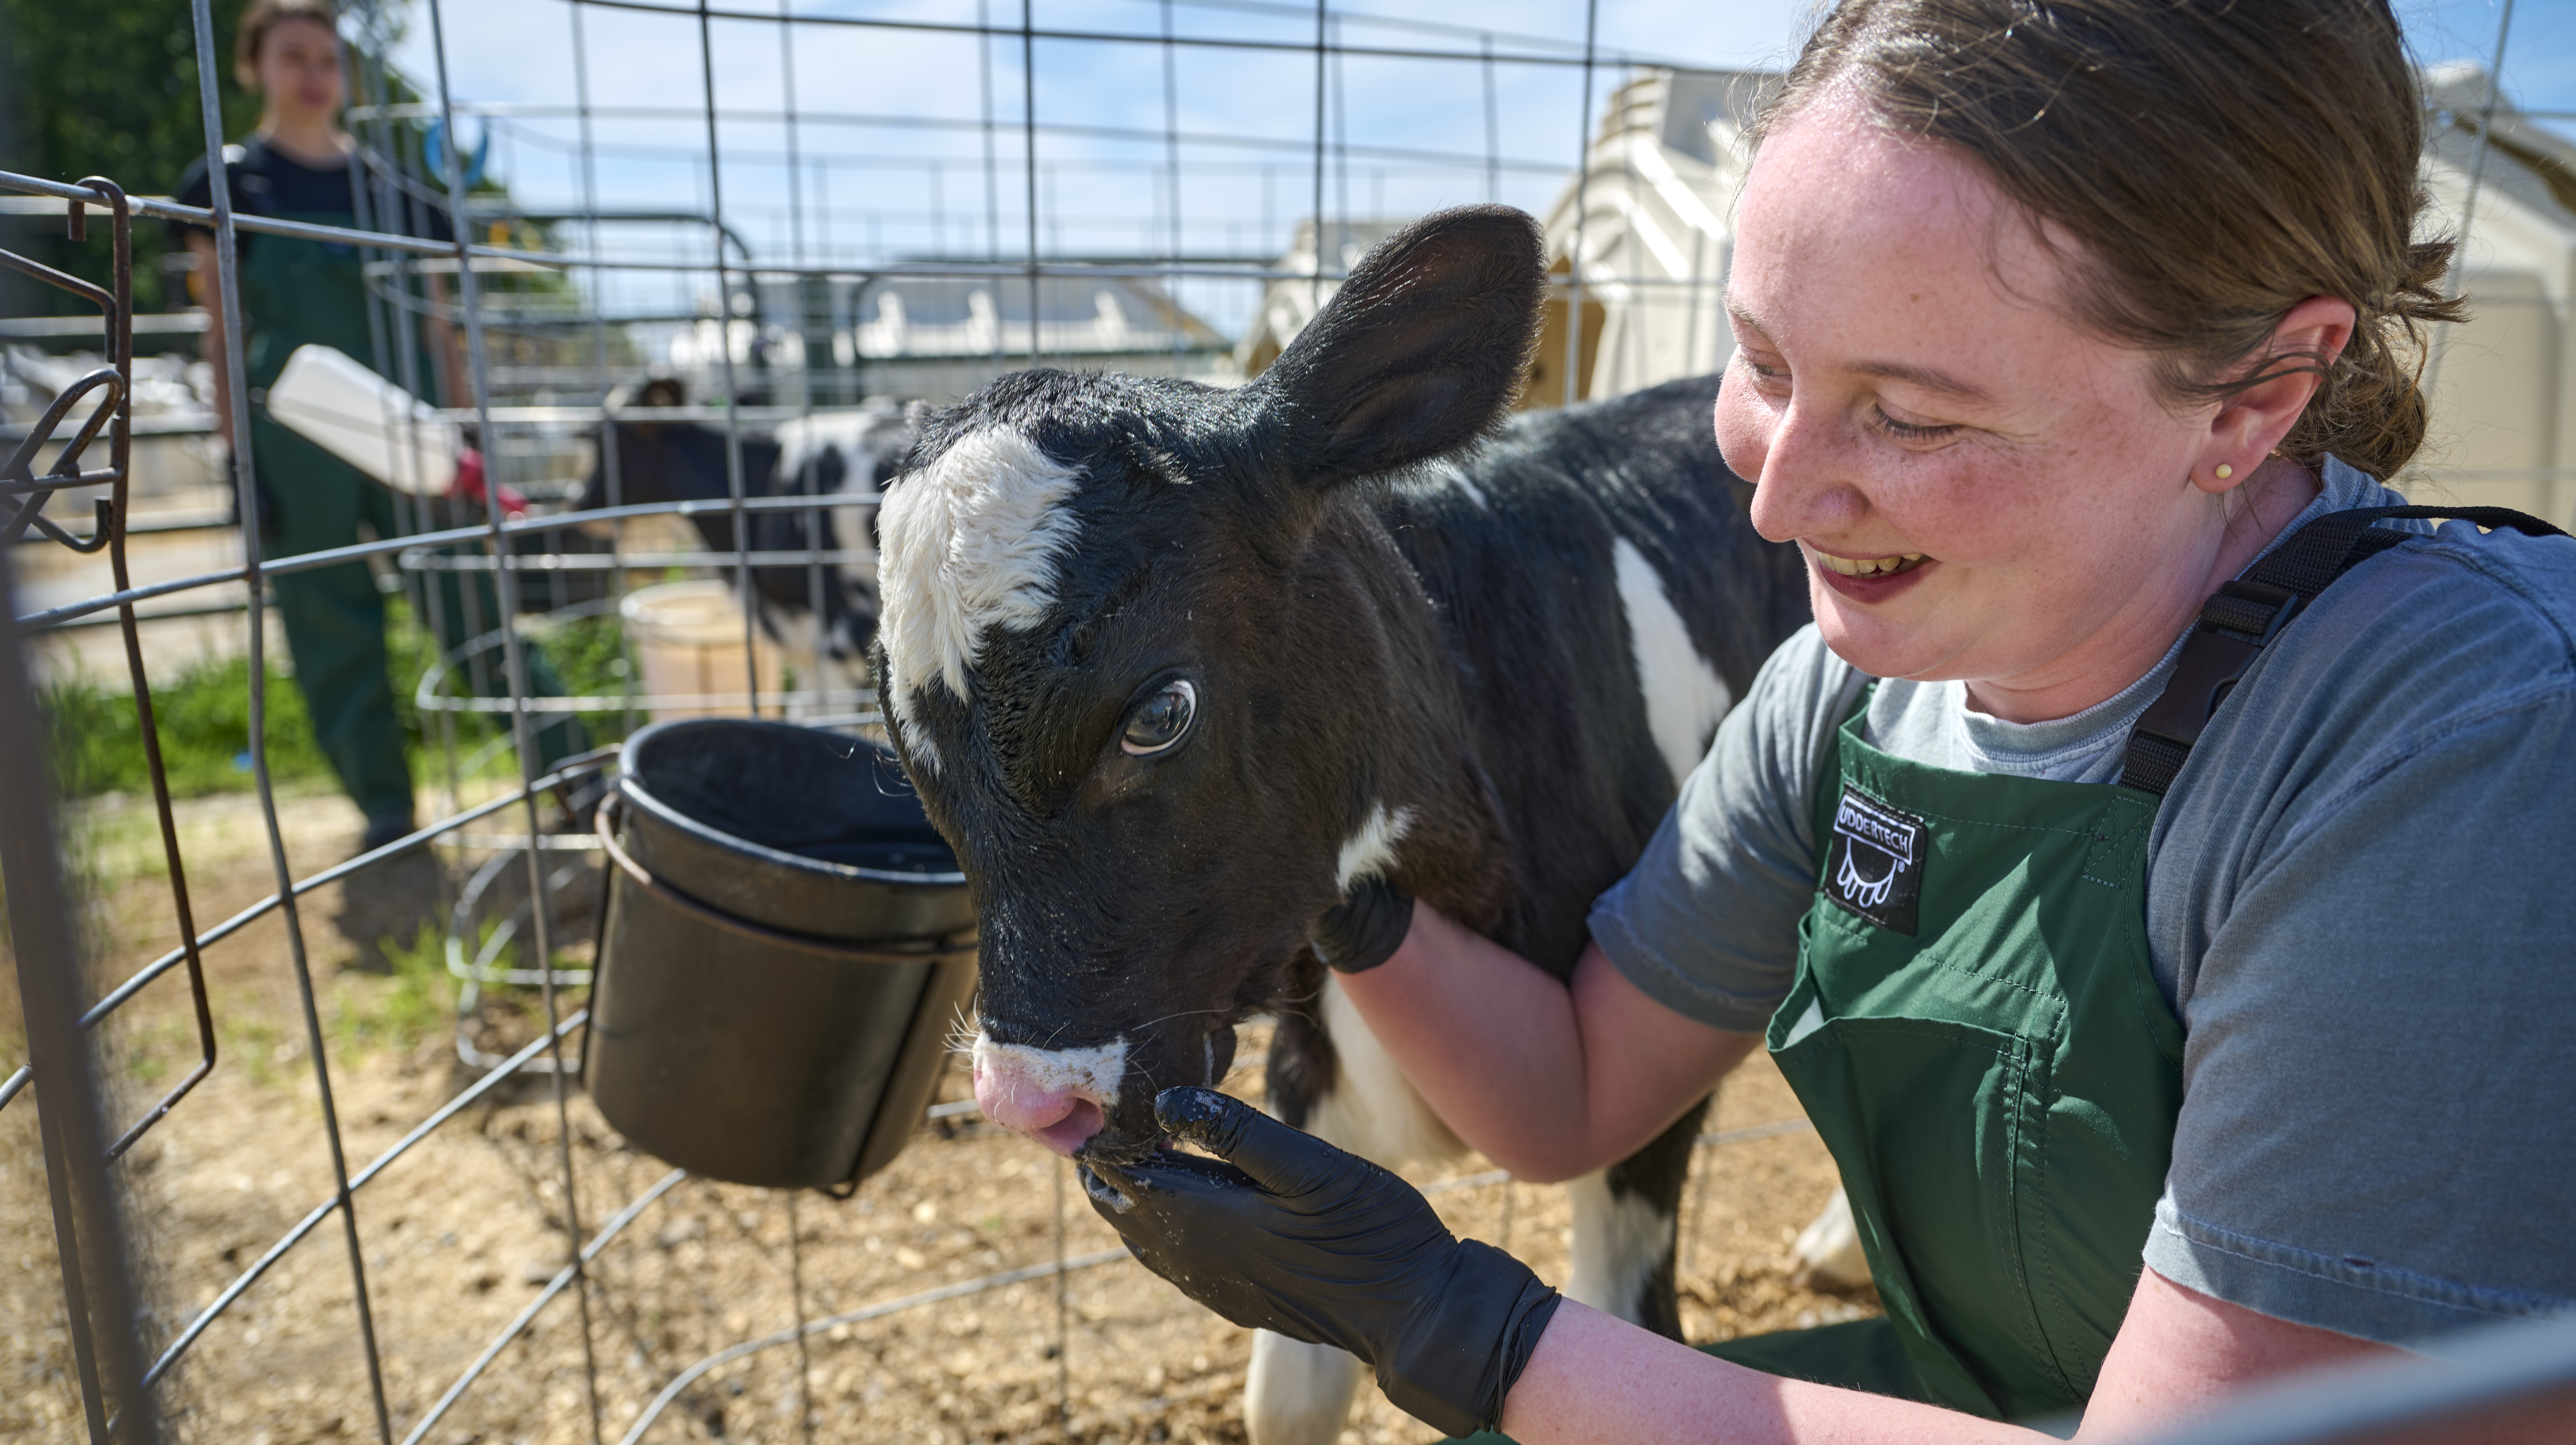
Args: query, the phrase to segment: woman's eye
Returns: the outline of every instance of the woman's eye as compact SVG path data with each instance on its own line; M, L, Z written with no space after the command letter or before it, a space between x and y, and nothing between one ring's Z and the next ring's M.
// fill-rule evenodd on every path
M1892 417L1882 409L1873 408L1875 422L1882 431L1899 440L1914 441L1935 439L1959 430L1955 424L1928 425L1905 422Z
M1178 742L1190 726L1195 710L1195 686L1187 679L1175 679L1131 709L1123 729L1121 747L1128 755L1145 756L1163 751Z
M1757 379L1767 384L1777 383L1787 379L1787 368L1765 364L1756 360L1749 354L1738 348L1736 355L1746 369Z

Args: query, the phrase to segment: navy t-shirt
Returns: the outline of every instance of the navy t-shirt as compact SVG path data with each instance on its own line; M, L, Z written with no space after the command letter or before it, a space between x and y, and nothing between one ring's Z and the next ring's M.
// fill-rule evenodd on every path
M254 135L240 144L225 147L228 186L236 213L266 216L293 215L302 219L330 218L324 223L355 226L357 213L351 181L359 172L352 159L323 169L306 165ZM406 190L398 190L392 214L384 214L381 190L369 198L377 203L374 229L444 241L454 238L445 210ZM173 194L178 203L198 207L211 206L211 188L202 156L187 168ZM182 244L190 231L202 232L207 228L189 222L171 222L174 242ZM259 237L254 232L238 231L240 253L247 256Z

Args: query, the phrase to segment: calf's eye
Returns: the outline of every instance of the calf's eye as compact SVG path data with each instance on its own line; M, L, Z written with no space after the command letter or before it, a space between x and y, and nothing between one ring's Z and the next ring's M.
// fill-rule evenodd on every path
M1130 710L1122 731L1121 748L1129 755L1142 756L1158 753L1177 743L1189 728L1195 712L1195 686L1187 679L1174 679Z

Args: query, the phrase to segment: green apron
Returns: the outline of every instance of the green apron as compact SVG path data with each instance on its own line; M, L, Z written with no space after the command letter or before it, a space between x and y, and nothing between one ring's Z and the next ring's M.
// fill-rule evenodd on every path
M302 344L328 345L364 362L375 356L360 254L353 245L290 236L259 234L243 250L239 266L243 311L248 320L245 354L253 388L263 390L275 382L290 354ZM264 219L353 228L357 219L352 211L262 213Z
M367 563L353 562L271 578L299 689L307 703L317 743L344 789L371 822L412 816L413 793L404 732L392 693L383 596ZM356 544L364 523L379 539L480 520L463 508L422 500L407 519L394 493L254 406L251 425L263 550L272 560ZM375 356L361 256L353 245L262 233L244 250L239 269L246 334L245 354L255 398L276 380L294 349L307 343L330 346L366 363ZM449 650L501 624L497 593L486 574L431 573L437 592L427 623ZM585 746L579 723L567 717L538 729L539 771ZM526 652L532 694L557 697L564 691L540 649ZM489 696L506 695L504 670L488 661L471 669L475 690ZM350 228L353 212L279 212L273 218ZM434 375L424 355L417 372L424 379Z
M2057 1417L2084 1407L2134 1293L2181 1106L2183 1030L2151 971L2143 914L2149 838L2163 796L2260 652L2309 601L2358 563L2407 539L2376 520L2449 516L2546 535L2558 529L2505 509L2399 507L2355 509L2315 518L2206 601L2165 688L2132 730L2119 783L2085 784L1949 771L1887 756L1860 736L1869 693L1843 725L1815 802L1821 859L1816 900L1801 922L1798 972L1765 1040L1838 1164L1887 1318L1831 1340L1814 1331L1731 1342L1730 1357L1795 1376L1901 1394L1993 1418ZM1889 1336L1911 1368L1911 1382L1884 1379Z
M1821 857L1816 900L1801 921L1798 970L1765 1040L1838 1165L1886 1317L1723 1341L1702 1350L1764 1373L1919 1400L1994 1418L2063 1417L2084 1407L2133 1296L2180 1109L2183 1030L2152 974L2143 915L2148 843L2161 799L2258 654L2305 605L2353 566L2410 535L2372 526L2378 519L2452 517L2549 536L2560 529L2508 509L2390 506L2331 513L2311 521L2206 602L2165 689L2132 730L2119 783L2084 784L1950 771L1888 756L1860 736L1873 683L1841 726L1814 800Z
M2181 1094L2182 1030L2150 972L2143 908L2147 841L2159 800L2122 787L1948 771L1888 756L1862 740L1857 710L1838 735L1838 762L1818 792L1818 838L1824 845L1817 900L1801 923L1799 972L1768 1033L1769 1048L1835 1157L1884 1304L1925 1399L1993 1418L2020 1418L2081 1408L2134 1291L2154 1203L2163 1186Z
M1993 1418L2029 1419L2081 1408L2133 1293L2180 1106L2183 1032L2150 972L2143 906L2147 843L2159 798L2124 787L1946 771L1886 755L1860 736L1873 683L1842 726L1815 799L1822 860L1816 900L1800 923L1799 967L1766 1041L1838 1165L1887 1317L1704 1344L1703 1351L1765 1373L1943 1405Z

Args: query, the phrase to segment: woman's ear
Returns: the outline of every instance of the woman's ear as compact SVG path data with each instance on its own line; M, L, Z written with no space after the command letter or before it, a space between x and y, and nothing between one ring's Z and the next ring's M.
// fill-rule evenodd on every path
M2310 297L2288 311L2277 325L2251 385L2226 397L2211 418L2209 435L2191 477L2195 485L2212 494L2230 491L2251 475L2287 435L2323 382L2323 375L2350 342L2358 318L2354 304L2338 297Z

